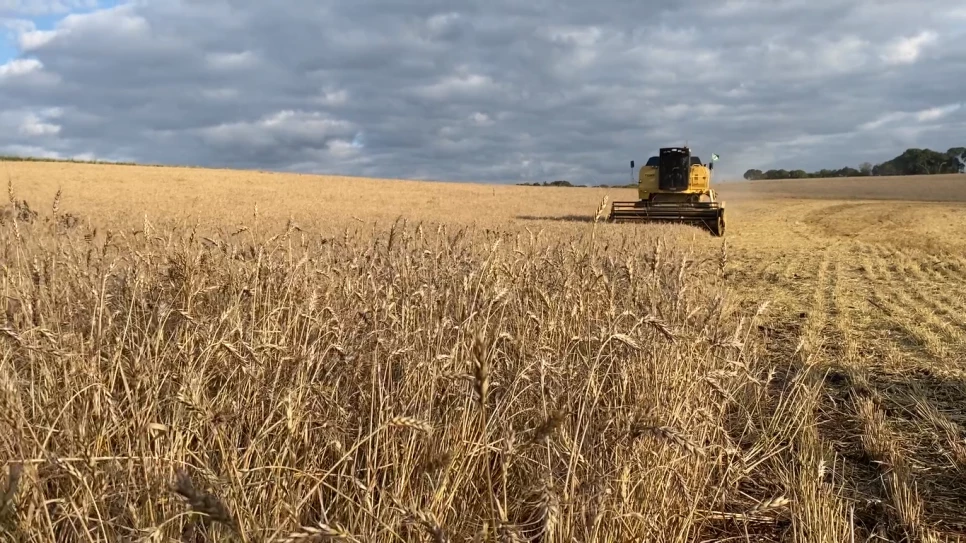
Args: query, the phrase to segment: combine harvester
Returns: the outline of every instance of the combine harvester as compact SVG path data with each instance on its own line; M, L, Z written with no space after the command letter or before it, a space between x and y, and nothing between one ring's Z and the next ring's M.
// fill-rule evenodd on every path
M723 236L725 231L725 205L710 186L713 163L719 158L714 154L709 164L702 164L700 158L692 155L689 146L661 148L658 156L651 157L640 170L638 178L639 201L613 202L608 219L613 222L636 222L640 223L661 222L687 224L707 229L715 236ZM632 173L635 161L631 162Z

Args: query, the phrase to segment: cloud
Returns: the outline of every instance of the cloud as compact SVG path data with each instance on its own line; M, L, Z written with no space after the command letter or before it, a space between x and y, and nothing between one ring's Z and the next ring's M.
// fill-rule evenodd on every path
M212 146L272 149L281 145L296 146L301 145L311 147L315 144L324 145L334 136L351 134L352 123L332 118L320 112L308 112L285 110L264 117L255 121L227 123L198 130L204 142Z
M31 113L25 116L19 127L19 133L27 137L48 136L55 135L59 133L61 129L59 125L46 121L39 116Z
M4 64L0 65L0 80L7 79L12 80L16 78L38 72L42 70L43 64L36 59L27 58L29 59L14 59Z
M892 43L888 44L882 57L888 64L906 64L914 62L918 59L926 48L936 43L938 36L936 32L932 31L923 31L913 36L903 37Z
M0 111L12 112L1 122L0 149L164 163L340 173L360 175L511 182L562 179L584 183L625 182L629 160L644 161L662 145L689 142L702 158L719 153L718 176L740 176L746 168L828 168L887 160L911 145L941 149L965 144L966 119L960 82L966 78L965 28L960 0L934 0L927 11L913 0L791 0L765 3L746 0L663 0L647 3L611 0L595 5L575 0L519 2L504 0L400 3L383 0L338 3L303 0L281 3L234 0L211 2L133 0L105 8L92 1L0 1L0 25L19 53L0 62ZM60 17L53 23L37 24L39 15Z
M948 115L957 111L961 108L961 104L957 103L942 107L936 107L918 112L916 116L919 121L933 121L938 120Z
M57 33L53 31L47 31L29 30L21 33L19 39L19 43L21 51L28 52L37 49L39 49L47 45L56 37Z
M934 107L914 112L905 112L899 111L887 113L872 121L864 123L858 127L864 131L880 129L885 126L890 125L900 126L907 129L916 129L910 123L917 122L921 123L939 120L956 112L963 106L960 102L939 107Z
M256 56L250 51L243 51L235 53L210 53L206 56L206 60L210 68L218 70L231 70L233 69L242 70L253 67L257 61Z

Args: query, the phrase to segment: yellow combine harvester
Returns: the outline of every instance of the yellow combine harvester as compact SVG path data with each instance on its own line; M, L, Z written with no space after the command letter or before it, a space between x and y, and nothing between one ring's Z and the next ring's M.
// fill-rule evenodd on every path
M723 236L725 229L725 214L724 203L718 200L717 194L710 186L713 163L717 155L707 164L702 164L700 158L691 154L690 147L661 147L658 156L651 157L640 170L638 180L639 201L612 202L609 219L614 222L670 222L700 226L707 229L715 236ZM635 164L631 160L632 172Z

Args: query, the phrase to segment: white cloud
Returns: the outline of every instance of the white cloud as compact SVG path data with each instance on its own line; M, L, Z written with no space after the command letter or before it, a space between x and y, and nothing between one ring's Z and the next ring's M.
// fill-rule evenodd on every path
M266 116L256 121L227 123L201 129L202 138L209 144L220 146L270 147L288 142L293 143L316 143L324 145L333 139L343 135L352 133L354 127L349 122L332 118L322 112L311 112L284 110Z
M918 112L916 116L918 120L922 122L938 120L952 113L957 111L961 108L961 104L958 103L945 106L931 108Z
M905 112L890 112L875 119L875 120L864 123L859 126L859 130L874 130L888 124L908 118L909 114Z
M362 145L358 142L353 140L335 139L327 142L326 146L331 153L337 157L345 158L358 155L362 148Z
M493 120L487 114L480 112L474 112L469 118L472 123L476 125L483 126L487 126L493 124Z
M957 103L933 107L913 112L905 111L897 111L888 113L880 116L872 121L861 124L858 128L864 131L879 129L888 125L900 126L896 129L913 130L920 130L920 129L909 125L910 122L927 122L939 120L959 110L962 104Z
M461 18L460 14L455 12L451 12L447 13L441 13L432 15L426 22L426 26L430 33L434 35L442 34L453 27Z
M917 61L925 48L936 43L938 39L938 34L930 30L919 32L916 36L905 37L901 38L887 46L881 57L887 64L909 64Z
M41 71L43 68L43 63L34 58L18 59L11 60L4 64L0 65L0 82L5 78L20 76Z
M35 114L28 114L23 119L19 127L19 133L24 136L31 137L49 136L58 134L62 128L59 125L46 122L39 116Z
M63 18L56 27L65 31L103 31L110 32L114 35L145 36L150 30L151 26L146 17L137 14L137 4L121 4L117 6L87 13L72 13Z
M43 47L51 42L57 35L57 31L51 30L37 31L39 30L31 30L22 33L19 38L19 44L22 51L32 51Z
M232 53L211 53L207 55L206 60L209 66L216 69L223 69L227 70L251 67L255 65L257 59L254 53L250 51L243 51Z
M40 146L17 144L12 144L8 145L0 145L0 155L7 156L16 156L40 158L45 158L58 159L64 157L59 153Z
M417 89L417 94L423 97L438 100L446 100L460 97L475 96L479 97L484 94L498 91L498 86L490 76L477 73L467 73L462 69L461 73L444 76L438 79L436 83L425 85Z
M55 44L62 40L88 40L102 43L109 42L115 47L122 48L119 52L123 52L123 47L150 35L151 27L147 19L137 14L133 4L121 4L114 7L87 12L72 12L58 21L52 30L32 30L21 34L19 42L23 50L38 51Z
M348 92L344 89L334 89L330 87L322 89L321 93L316 97L315 102L320 105L329 106L342 106L348 103L349 97Z

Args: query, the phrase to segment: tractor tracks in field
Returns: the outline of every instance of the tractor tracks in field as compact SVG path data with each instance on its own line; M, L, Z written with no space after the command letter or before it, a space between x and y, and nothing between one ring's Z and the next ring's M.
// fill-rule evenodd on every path
M928 256L898 247L856 242L843 260L854 266L851 303L856 305L849 323L857 345L869 345L852 358L845 356L841 365L845 370L844 387L829 386L830 398L838 396L841 416L837 418L859 435L859 450L852 449L852 462L863 467L856 470L876 477L856 484L856 488L872 488L884 505L873 531L884 530L894 538L910 541L939 541L944 535L966 536L964 517L949 505L966 500L966 466L962 439L966 436L952 418L963 415L966 389L963 385L960 358L966 348L966 321L963 306L943 294L956 291L955 277L933 274ZM857 256L858 265L850 261Z
M926 271L928 265L923 258L901 250L878 246L869 249L875 257L876 269L868 274L870 283L876 286L872 293L872 299L883 318L905 341L893 343L899 350L892 355L908 357L916 355L915 361L932 367L958 368L962 365L959 359L966 345L966 313L961 302L956 302L948 293L957 291L958 284L944 278L940 279Z
M781 302L765 327L771 364L797 371L816 371L822 384L812 413L822 447L835 452L840 493L827 500L845 500L853 509L856 528L863 536L908 541L941 541L945 537L966 537L966 517L956 505L966 502L966 365L966 303L957 296L963 277L958 262L937 266L936 259L909 249L845 239L819 248L791 248L772 258L754 257L743 277L752 296Z

